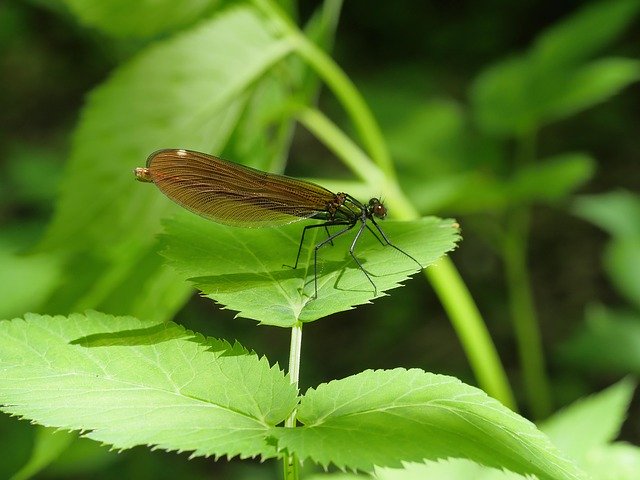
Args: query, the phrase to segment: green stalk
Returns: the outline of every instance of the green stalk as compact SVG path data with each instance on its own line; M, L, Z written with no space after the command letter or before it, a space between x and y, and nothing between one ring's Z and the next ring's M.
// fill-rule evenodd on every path
M395 177L394 168L380 129L365 101L347 75L323 50L307 39L297 26L286 15L275 2L268 0L253 0L253 4L278 25L283 33L293 45L295 50L319 75L334 93L349 115L364 146L378 166L383 169L388 176Z
M507 211L505 221L505 234L503 246L503 257L509 297L509 306L517 343L525 391L532 416L537 419L545 418L552 412L551 388L546 374L541 335L530 283L530 275L527 263L528 240L530 227L530 207L526 205L517 205ZM521 136L519 143L519 154L516 160L518 166L526 165L535 161L535 131Z
M298 389L301 357L302 329L302 323L299 322L293 325L291 333L290 353L289 358L289 374L291 383ZM295 454L287 454L283 459L283 476L284 480L299 480L299 463ZM294 409L285 421L285 428L294 428L296 424L297 409Z

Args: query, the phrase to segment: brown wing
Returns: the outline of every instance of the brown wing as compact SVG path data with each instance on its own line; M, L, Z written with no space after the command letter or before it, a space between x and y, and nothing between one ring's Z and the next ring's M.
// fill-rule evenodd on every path
M169 198L190 211L217 222L235 226L260 227L281 225L298 221L326 211L327 204L334 200L335 195L319 185L285 176L267 173L202 153L180 149L167 149L155 152L148 157L146 175Z

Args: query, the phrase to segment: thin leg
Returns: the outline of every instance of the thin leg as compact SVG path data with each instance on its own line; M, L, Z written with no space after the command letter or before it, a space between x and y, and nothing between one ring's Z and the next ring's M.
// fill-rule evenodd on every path
M315 228L324 227L328 234L327 224L314 224L312 225L308 225L303 228L303 230L300 241L294 266L287 265L283 265L283 266L287 266L291 268L296 269L298 264L302 246L304 241L305 234L308 229Z
M325 225L325 230L327 234L327 237L330 237L331 235L328 228L327 224L325 222L324 227ZM330 241L330 243L333 247L333 241Z
M423 267L414 257L409 254L392 243L391 242L383 231L373 218L370 218L371 221L383 238L388 246L390 246L414 261L422 270Z
M367 228L375 237L383 246L388 244L388 240L386 243L384 242L383 241L367 223L366 226Z
M370 276L366 271L361 263L354 254L354 250L357 242L360 236L366 227L368 227L366 220L362 220L362 224L357 232L349 250L350 254L357 264L368 280L372 285L374 289L374 296L377 295L377 288L375 284L372 280Z
M314 298L317 298L317 253L320 248L328 243L333 244L333 239L334 239L350 230L355 226L355 222L341 222L339 223L332 223L329 225L346 225L345 228L331 235L326 239L321 242L315 246L314 253Z

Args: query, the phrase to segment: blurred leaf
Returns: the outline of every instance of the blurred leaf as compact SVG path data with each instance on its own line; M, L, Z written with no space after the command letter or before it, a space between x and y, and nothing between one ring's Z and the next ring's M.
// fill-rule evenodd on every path
M367 475L361 475L345 473L336 473L328 474L318 474L302 477L306 480L371 480L371 476Z
M0 285L2 285L2 295L0 295L0 318L10 318L26 311L39 309L55 287L62 274L61 267L62 262L55 255L43 253L26 255L23 251L26 241L25 237L33 232L30 227L23 223L15 226L5 226L0 234Z
M562 119L604 101L619 92L624 88L640 79L640 61L620 58L605 58L585 65L576 69L568 77L563 89L558 91L556 98L549 102L549 110L545 115L543 120Z
M199 21L217 9L221 5L221 0L183 0L179 2L168 0L148 0L132 2L124 0L62 0L72 12L83 23L89 26L97 28L113 36L126 37L147 37L175 30L189 25Z
M326 238L324 229L308 230L297 270L286 266L294 263L303 228L299 223L281 227L256 229L226 226L187 214L166 223L166 233L163 237L164 249L162 253L173 267L206 295L227 308L238 311L239 316L256 320L264 324L289 327L299 321L309 322L369 301L374 298L373 287L348 253L355 232L334 239L334 246L327 245L318 251L318 298L314 299L314 275L313 246ZM411 222L384 222L382 228L393 243L413 256L424 266L432 264L443 255L454 248L460 237L453 221L428 217ZM384 296L386 290L398 287L418 270L418 266L403 254L387 246L382 246L370 232L363 232L354 252L370 274L377 288L377 297Z
M627 299L640 309L640 236L635 238L615 239L607 246L605 253L604 262L605 268L612 282L616 287L618 291L624 295Z
M471 461L463 459L448 459L439 461L431 461L423 463L413 463L405 464L403 469L380 468L376 468L375 478L379 480L485 480L524 480L532 478L526 477L510 471L489 468Z
M517 204L554 203L565 198L573 191L587 181L592 176L595 166L595 161L587 155L578 153L567 153L545 159L517 170L511 178L500 178L486 174L470 174L465 177L459 177L460 182L457 186L457 198L452 196L449 200L450 207L458 211L467 213L472 212L500 210Z
M432 374L416 369L396 369L390 370L367 371L308 390L302 399L298 411L298 419L304 427L272 429L280 447L294 453L302 460L309 459L324 466L334 464L339 468L372 471L375 465L385 467L399 467L403 462L420 461L424 459L465 458L490 466L507 469L523 474L535 474L541 479L571 479L584 478L583 474L571 461L564 457L534 425L511 411L479 390L464 384L455 378Z
M605 446L611 442L619 435L622 424L626 418L628 408L634 392L635 384L629 380L623 380L601 392L581 399L552 416L539 427L545 432L557 447L580 462L588 458L593 448Z
M574 202L572 210L575 214L593 223L606 231L614 237L627 238L640 237L640 196L628 191L620 190L604 194L579 196Z
M640 448L634 445L619 442L612 445L593 450L585 461L586 467L594 479L603 480L636 480L640 471Z
M612 241L607 245L604 257L605 268L614 285L630 301L640 308L640 197L630 192L618 191L605 194L579 197L574 203L573 212L604 229L613 236Z
M579 11L541 34L535 42L532 48L532 59L537 63L547 67L576 64L593 56L615 40L633 21L640 7L640 2L636 0L606 0L597 2L589 2Z
M560 358L585 370L603 372L640 374L640 314L614 311L601 306L588 308L585 315L585 325L567 342L560 348Z
M638 0L604 1L596 5L589 5L542 36L529 52L502 61L488 68L479 75L470 90L475 119L483 131L502 136L519 136L535 131L547 123L564 118L605 100L640 78L640 62L633 60L614 58L601 59L587 64L579 64L614 39L633 18L640 5ZM608 19L612 22L605 27L599 25ZM591 31L595 23L599 26Z
M272 36L261 18L250 8L233 8L201 24L197 28L150 47L116 71L112 77L91 94L74 137L73 148L56 213L41 248L58 249L68 254L71 263L81 261L93 270L82 269L86 281L74 295L67 295L64 284L54 300L66 296L73 302L59 305L62 311L88 306L105 308L135 302L140 292L135 289L121 290L125 298L113 298L113 291L136 278L135 266L142 259L147 262L145 269L150 272L160 268L160 258L149 259L160 220L173 206L163 198L133 180L132 168L142 164L149 153L161 147L183 147L203 151L220 151L226 143L245 105L247 93L266 72L289 53L290 45ZM144 288L151 297L144 299L138 312L143 318L152 315L143 306L173 298L176 302L164 313L165 318L182 303L188 289L165 275L147 277ZM211 45L225 46L212 50Z
M233 456L270 458L279 455L265 440L271 427L283 421L297 403L296 389L279 368L270 366L267 360L254 354L229 354L224 342L203 338L173 323L144 322L131 317L114 317L94 312L66 317L53 317L28 314L22 319L0 322L0 335L3 347L0 353L0 401L3 411L49 426L86 432L83 436L124 449L143 444L167 450L193 451L193 455Z
M7 182L6 191L3 187L0 199L6 202L18 202L22 205L34 205L48 209L55 197L60 183L62 159L60 153L50 148L44 148L30 144L15 142L10 146L6 155L6 168L2 171L3 181ZM7 198L3 198L6 194Z
M28 479L34 476L45 468L61 454L75 439L76 435L72 433L66 432L40 427L37 431L34 447L29 460L17 473L12 476L12 480L19 480Z
M537 121L537 109L538 99L531 81L533 76L532 67L525 57L513 57L498 63L487 68L477 76L471 88L471 101L476 121L482 130L495 135L520 135L535 128Z
M541 160L537 163L517 170L513 178L509 180L506 186L508 200L510 203L538 201L553 202L560 200L566 197L573 191L592 177L596 164L595 160L590 156L579 153L568 153Z

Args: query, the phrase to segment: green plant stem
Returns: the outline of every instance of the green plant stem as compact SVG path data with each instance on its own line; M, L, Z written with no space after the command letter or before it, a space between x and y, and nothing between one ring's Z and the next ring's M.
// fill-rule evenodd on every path
M472 297L458 271L449 257L442 257L437 264L425 269L425 273L443 305L455 330L479 384L485 391L511 409L516 411L517 406L501 361L479 311Z
M273 20L292 43L294 49L319 75L334 93L349 115L352 120L357 132L365 147L370 153L371 157L384 171L387 176L396 177L392 162L380 129L374 117L360 93L343 70L338 67L330 56L308 39L286 15L275 2L268 0L253 0L253 4Z
M302 323L297 323L292 327L289 360L289 374L291 383L298 389L300 369L302 334ZM298 480L299 476L299 462L294 454L287 454L283 459L283 478L286 480ZM285 421L285 428L294 428L296 424L297 409L294 409Z
M338 127L321 112L315 108L309 107L303 107L295 112L296 117L300 123L319 139L324 140L325 145L330 148L332 152L338 156L349 169L364 182L373 185L379 185L386 180L384 174L358 146Z
M544 356L538 318L536 314L527 262L528 240L530 228L530 207L526 205L516 205L507 211L505 219L505 234L503 246L503 257L509 297L509 306L518 348L524 386L532 416L537 419L546 418L552 411L551 390L546 373ZM526 166L535 160L535 151L536 135L535 130L521 134L519 141L519 150L516 160L516 167Z

